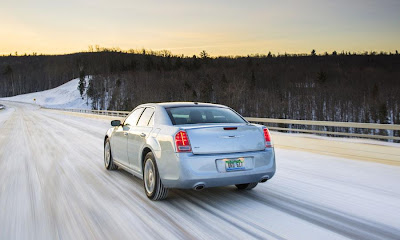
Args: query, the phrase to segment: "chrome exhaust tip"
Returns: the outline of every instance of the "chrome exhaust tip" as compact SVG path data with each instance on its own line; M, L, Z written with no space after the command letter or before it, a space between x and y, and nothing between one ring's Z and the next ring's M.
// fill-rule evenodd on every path
M203 185L205 184L199 184L193 187L193 189L197 191L203 190L205 186Z
M269 178L268 177L264 177L258 182L262 183L266 182Z

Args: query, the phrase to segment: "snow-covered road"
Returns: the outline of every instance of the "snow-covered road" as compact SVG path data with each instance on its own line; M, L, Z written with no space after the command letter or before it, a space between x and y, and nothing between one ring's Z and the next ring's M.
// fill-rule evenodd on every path
M253 239L400 239L400 167L323 155L308 152L277 148L277 173L273 179L247 192L237 191L235 187L210 188L200 192L190 190L172 190L167 201L153 202L146 197L140 180L121 170L109 172L103 168L103 136L109 125L109 121L68 115L53 111L42 110L33 105L5 102L0 102L8 107L0 112L0 239Z

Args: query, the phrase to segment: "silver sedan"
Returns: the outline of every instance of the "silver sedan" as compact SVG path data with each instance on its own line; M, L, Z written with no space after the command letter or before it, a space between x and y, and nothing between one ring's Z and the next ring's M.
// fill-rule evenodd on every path
M250 123L229 107L215 104L185 102L187 103L153 103L138 105L127 117L123 122L116 120L111 122L112 127L107 131L104 141L104 160L106 169L111 170L121 168L144 180L144 189L147 196L153 200L166 199L169 188L180 188L200 190L207 187L234 185L239 189L251 190L260 182L265 182L273 177L276 168L274 150L268 129L264 126Z

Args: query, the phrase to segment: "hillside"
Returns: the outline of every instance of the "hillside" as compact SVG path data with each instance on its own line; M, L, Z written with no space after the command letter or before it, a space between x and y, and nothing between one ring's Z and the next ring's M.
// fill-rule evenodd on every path
M75 108L82 109L91 109L91 100L83 99L80 95L79 91L77 88L79 79L74 79L58 87L48 90L37 92L19 95L11 97L5 98L0 98L0 100L21 102L37 104L44 107L53 108L62 108L71 109Z

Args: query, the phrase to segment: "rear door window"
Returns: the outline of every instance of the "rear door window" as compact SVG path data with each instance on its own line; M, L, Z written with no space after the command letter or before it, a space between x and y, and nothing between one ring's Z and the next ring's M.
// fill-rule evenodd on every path
M150 119L152 116L154 112L154 109L152 108L146 108L140 118L138 124L138 126L148 126Z
M149 121L148 126L154 126L154 116L155 114L154 111Z
M124 125L136 126L137 123L139 118L142 113L144 108L139 108L135 110L128 116L129 117L125 120Z

